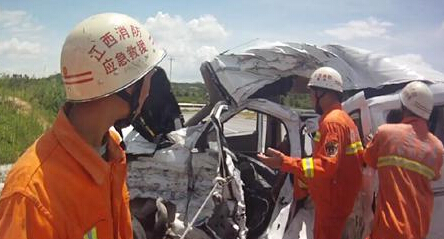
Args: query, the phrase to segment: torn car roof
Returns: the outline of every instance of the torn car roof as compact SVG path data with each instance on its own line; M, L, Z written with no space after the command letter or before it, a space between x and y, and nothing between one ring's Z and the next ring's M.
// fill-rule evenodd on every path
M316 68L323 66L333 67L341 73L344 83L344 90L358 90L368 88L379 88L385 85L398 84L416 80L434 82L444 82L444 74L433 69L420 66L405 66L388 57L361 49L337 45L327 45L320 47L303 43L275 43L265 46L253 48L239 54L219 55L209 62L204 62L203 65L210 65L218 81L216 85L220 86L237 103L244 101L255 92L266 85L288 76L298 76L307 79Z

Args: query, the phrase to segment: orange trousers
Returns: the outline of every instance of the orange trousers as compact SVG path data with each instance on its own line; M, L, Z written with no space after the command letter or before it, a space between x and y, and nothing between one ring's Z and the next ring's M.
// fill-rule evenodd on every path
M315 213L314 230L314 239L341 239L343 231L344 231L347 220L347 217L328 217L321 215L318 214L320 213Z

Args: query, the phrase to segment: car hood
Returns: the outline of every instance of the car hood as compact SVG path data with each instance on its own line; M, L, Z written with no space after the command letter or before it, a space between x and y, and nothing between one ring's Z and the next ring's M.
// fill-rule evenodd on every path
M289 76L297 76L301 90L305 91L305 86L312 72L317 68L323 66L329 66L335 68L341 73L344 83L344 90L359 90L369 88L378 88L388 85L404 83L416 80L432 82L444 82L444 74L433 69L415 65L406 66L392 58L377 54L361 49L337 45L327 45L320 47L314 45L295 43L275 43L258 47L252 48L242 53L225 55L219 55L212 60L202 63L201 72L210 94L210 100L215 101L222 99L238 104L245 100L264 86ZM218 90L217 97L214 89Z

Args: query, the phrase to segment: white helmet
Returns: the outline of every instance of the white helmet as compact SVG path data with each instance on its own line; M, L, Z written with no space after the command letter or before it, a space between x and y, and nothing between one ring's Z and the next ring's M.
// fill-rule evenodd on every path
M311 76L307 86L310 88L311 87L315 87L327 89L343 93L343 85L341 75L334 69L330 67L321 67L316 70L315 70Z
M61 71L66 93L67 101L82 102L89 101L107 96L123 89L134 83L155 67L166 55L165 51L158 49L154 46L154 41L146 29L138 22L132 18L122 14L112 13L104 13L89 17L77 25L66 38L61 55Z
M424 82L415 81L406 85L402 90L400 94L400 99L403 105L408 109L418 116L427 120L428 120L433 109L434 102L433 99L433 95L430 89Z

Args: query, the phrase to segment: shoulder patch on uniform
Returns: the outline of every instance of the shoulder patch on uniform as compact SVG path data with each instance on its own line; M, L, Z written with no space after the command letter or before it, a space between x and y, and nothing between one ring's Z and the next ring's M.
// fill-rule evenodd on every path
M325 144L325 150L328 157L335 157L337 155L338 151L338 142L334 141L330 141Z

